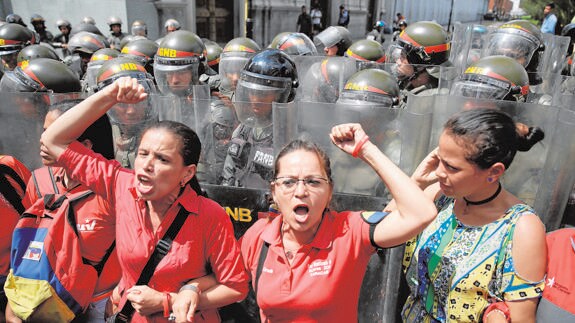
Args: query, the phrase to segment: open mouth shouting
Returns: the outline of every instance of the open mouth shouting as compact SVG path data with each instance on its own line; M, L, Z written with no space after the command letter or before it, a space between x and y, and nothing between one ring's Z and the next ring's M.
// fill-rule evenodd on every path
M305 204L299 204L295 206L293 210L295 215L295 220L300 223L306 222L309 218L309 207Z
M150 192L153 188L153 183L151 179L147 176L143 175L137 175L136 180L136 187L138 191L141 195L146 195L150 193Z

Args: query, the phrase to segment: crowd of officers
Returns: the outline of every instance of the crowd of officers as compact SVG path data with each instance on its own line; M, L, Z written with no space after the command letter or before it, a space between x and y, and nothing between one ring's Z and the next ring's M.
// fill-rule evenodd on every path
M162 118L185 122L194 101L202 95L193 90L202 85L210 89L206 98L210 103L209 119L197 131L202 134L202 163L199 170L202 181L213 184L267 189L272 176L274 162L272 104L301 101L401 109L406 106L411 95L421 96L442 93L477 98L551 104L554 94L541 85L549 78L573 73L570 63L575 35L575 24L566 25L562 34L573 40L561 55L561 66L543 70L542 55L546 50L543 37L538 27L526 20L515 20L491 26L474 25L462 26L456 40L440 25L429 20L406 24L393 43L384 45L371 37L354 41L349 30L341 26L330 26L315 36L313 41L303 33L280 32L269 45L263 46L246 37L234 38L223 46L183 29L175 19L165 21L165 36L156 40L147 39L146 23L138 19L132 23L130 35L122 32L122 21L117 17L109 17L110 34L106 38L96 27L92 18L86 16L74 29L69 21L62 19L56 23L60 33L54 37L46 28L44 19L36 13L31 19L34 30L29 29L18 15L10 14L0 28L0 55L2 59L1 92L95 93L122 76L133 76L152 93L160 94L163 103L148 101L134 105L120 105L109 112L115 144L115 158L125 167L132 168L140 130L144 125ZM440 86L442 78L450 79L448 88ZM575 88L566 84L561 89L572 92ZM457 44L458 54L451 53Z

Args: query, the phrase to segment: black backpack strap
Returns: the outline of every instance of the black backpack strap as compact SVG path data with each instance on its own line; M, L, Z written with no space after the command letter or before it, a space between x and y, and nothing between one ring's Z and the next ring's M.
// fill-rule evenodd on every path
M104 266L112 253L115 247L116 241L114 240L111 245L106 252L106 253L102 259L99 263L93 266L96 270L98 274L99 277L102 272L104 267Z
M41 169L37 169L37 170L32 171L32 177L37 194L37 198L42 198L43 195L41 191L39 186L38 181L36 174L39 171L41 171ZM50 180L52 185L53 191L52 193L56 194L60 193L55 180L53 172L52 167L47 168ZM44 192L47 193L49 192Z
M257 298L258 283L262 272L264 263L267 257L267 255L269 248L269 243L264 241L261 249L260 254L258 261L258 265L257 267L255 280L254 289L254 293Z
M153 252L141 273L139 278L136 283L136 285L146 285L152 277L156 268L159 263L169 251L174 240L187 218L190 212L185 209L184 207L180 206L180 210L161 240L159 240ZM114 322L129 322L135 310L132 305L131 302L127 301L116 315L114 315Z
M8 166L0 163L0 192L10 203L19 214L22 214L25 210L23 205L21 196L17 192L15 187L13 187L6 176L10 176L25 192L26 185L19 175L11 168Z

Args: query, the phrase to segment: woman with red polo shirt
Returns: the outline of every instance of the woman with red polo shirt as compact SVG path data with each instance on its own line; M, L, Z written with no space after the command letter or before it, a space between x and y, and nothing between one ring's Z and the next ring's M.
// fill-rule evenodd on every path
M120 78L62 115L42 134L41 145L42 154L56 159L58 164L64 167L73 179L77 180L108 200L116 211L116 246L123 274L118 288L119 308L130 301L136 312L130 322L167 322L174 303L185 297L193 297L198 310L193 318L195 322L219 322L216 308L242 299L247 294L247 276L243 267L239 250L229 218L221 206L202 196L195 174L201 148L198 137L188 126L175 122L165 121L152 125L143 132L133 170L121 168L118 164L94 154L74 140L86 127L101 116L116 103L136 103L148 97L144 87L138 84L136 79ZM147 285L135 285L158 240L162 238L178 212L183 207L189 214L167 254L157 266L152 277ZM210 267L218 283L214 286L206 287L200 279L196 285L186 285L190 280L207 275ZM179 317L175 311L177 321L185 321L191 317ZM187 290L178 293L185 284Z
M293 141L281 151L276 159L274 179L271 184L272 195L280 214L272 220L262 219L252 226L242 238L242 254L256 293L262 322L357 322L357 311L360 289L369 259L378 247L385 248L401 244L424 229L437 213L432 201L424 196L423 191L372 143L359 124L347 124L334 127L330 135L335 145L352 156L360 158L374 169L389 189L398 204L397 210L388 214L383 212L344 212L338 213L328 210L333 190L329 158L315 144L299 140ZM260 261L264 262L259 271L258 266ZM262 257L262 249L267 251Z

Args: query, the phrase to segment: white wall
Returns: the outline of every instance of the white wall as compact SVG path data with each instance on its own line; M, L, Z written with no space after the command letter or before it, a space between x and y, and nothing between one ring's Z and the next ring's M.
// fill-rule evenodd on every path
M123 20L122 31L129 34L129 27L127 19L126 4L126 0L23 0L12 0L13 13L19 14L27 25L31 29L30 18L32 14L40 14L46 21L46 28L55 35L60 33L56 26L57 19L65 19L71 22L73 26L79 24L82 18L86 16L90 16L95 19L97 26L105 36L109 35L109 28L106 22L109 16L116 16Z

